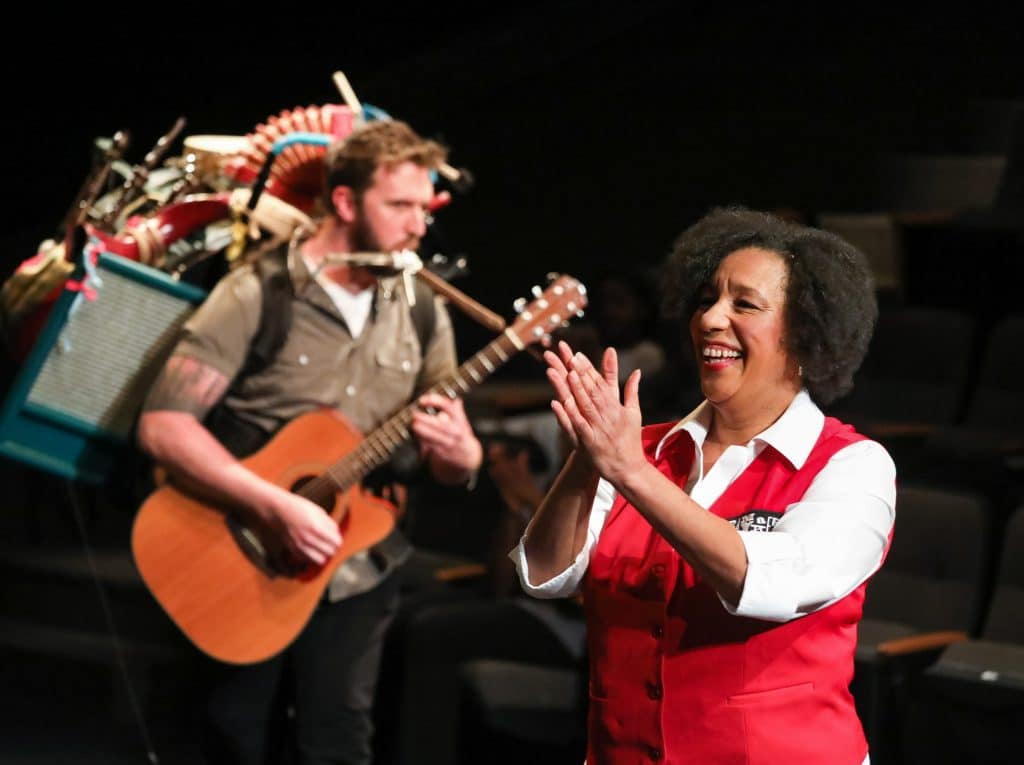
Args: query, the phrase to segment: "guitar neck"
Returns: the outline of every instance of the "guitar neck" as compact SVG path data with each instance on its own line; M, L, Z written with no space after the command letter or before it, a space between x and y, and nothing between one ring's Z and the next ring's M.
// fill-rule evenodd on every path
M329 478L341 492L358 483L372 470L388 461L400 445L412 439L411 422L418 405L414 402L403 408L370 434L351 452L325 472L324 477ZM494 340L464 363L449 377L436 384L428 391L453 399L465 394L481 383L525 347L518 337L509 329Z

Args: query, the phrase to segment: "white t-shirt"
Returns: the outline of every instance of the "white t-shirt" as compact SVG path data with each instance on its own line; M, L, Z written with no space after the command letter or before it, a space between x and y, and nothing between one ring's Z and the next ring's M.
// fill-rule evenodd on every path
M358 338L366 324L372 307L374 293L374 289L368 288L356 293L351 292L325 276L319 266L303 256L304 261L309 272L315 275L315 280L324 290L338 309L344 319L352 337Z

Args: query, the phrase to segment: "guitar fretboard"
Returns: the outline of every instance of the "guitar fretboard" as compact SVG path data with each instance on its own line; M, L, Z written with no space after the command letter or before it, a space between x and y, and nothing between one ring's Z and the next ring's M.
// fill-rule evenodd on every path
M324 474L305 485L301 491L303 495L312 496L328 488L332 491L345 491L362 480L370 471L388 461L400 445L412 438L411 423L418 404L413 402L402 409L371 433L353 450L342 459L326 470ZM512 331L507 330L461 365L454 373L431 388L429 392L439 394L452 399L463 395L481 383L523 348L523 344Z

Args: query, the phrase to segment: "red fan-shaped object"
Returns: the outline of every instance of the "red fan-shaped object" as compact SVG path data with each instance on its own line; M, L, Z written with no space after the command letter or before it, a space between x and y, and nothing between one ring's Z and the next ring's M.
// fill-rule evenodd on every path
M243 147L224 163L224 172L239 183L252 184L270 155L273 144L279 139L297 132L322 134L330 137L332 141L344 138L352 132L354 124L354 114L347 105L327 104L320 106L297 107L269 117L246 136ZM312 211L323 188L323 159L327 147L308 144L296 143L282 150L274 160L264 192L272 195L307 213Z

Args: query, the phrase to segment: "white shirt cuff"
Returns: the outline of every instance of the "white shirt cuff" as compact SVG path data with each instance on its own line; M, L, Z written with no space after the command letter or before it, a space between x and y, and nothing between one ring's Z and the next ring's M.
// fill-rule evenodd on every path
M596 541L588 531L589 543L584 545L574 561L568 568L547 581L534 586L530 581L528 563L525 551L525 534L519 543L509 554L517 569L521 585L525 593L535 598L550 599L569 597L576 593L588 566L590 549Z
M721 602L728 612L735 615L779 622L787 621L799 615L793 580L793 564L800 556L799 542L792 535L776 532L749 532L739 531L740 536L746 549L747 559L747 571L739 603L734 606L720 597Z

